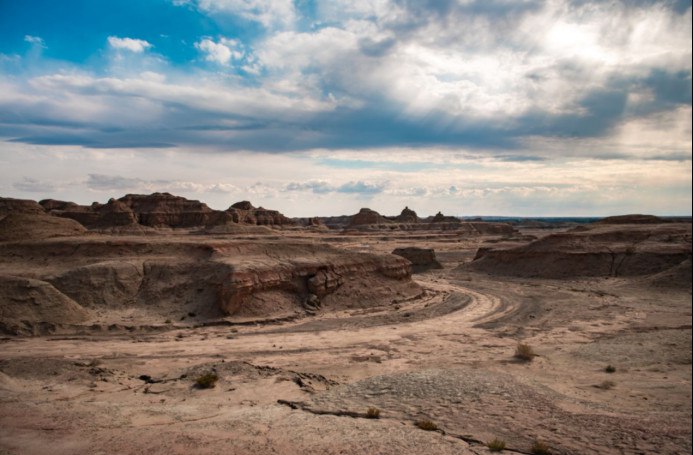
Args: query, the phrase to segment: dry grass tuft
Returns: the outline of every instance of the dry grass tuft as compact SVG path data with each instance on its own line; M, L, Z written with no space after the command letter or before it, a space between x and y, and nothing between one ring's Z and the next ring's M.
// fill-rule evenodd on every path
M523 361L528 361L526 362L532 361L535 356L537 356L532 347L527 344L522 343L518 343L514 356L516 358Z
M605 380L599 384L595 385L595 387L605 390L609 390L615 387L616 383L614 382L609 380Z
M549 446L543 442L539 440L535 440L531 448L531 454L536 455L550 455L551 453Z
M377 408L373 407L369 407L366 413L366 417L370 419L378 419L380 416L380 410Z
M503 440L496 438L493 439L493 440L487 443L487 446L491 452L501 452L506 448L506 444Z
M198 377L195 381L195 386L200 389L205 389L214 388L219 378L217 374L213 372L209 372L202 375Z
M426 419L423 420L415 421L415 425L419 428L426 431L437 431L438 427L435 423L430 420Z

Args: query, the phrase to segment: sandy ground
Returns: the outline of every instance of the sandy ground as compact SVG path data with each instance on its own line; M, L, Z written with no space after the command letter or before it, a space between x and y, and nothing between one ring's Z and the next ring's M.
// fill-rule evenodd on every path
M502 438L509 453L531 453L536 440L543 441L556 454L691 453L691 295L690 290L657 290L641 286L636 279L612 278L557 280L507 278L470 272L460 265L471 260L477 248L496 241L482 238L461 240L448 236L383 238L380 234L335 239L332 243L344 249L389 252L400 246L433 247L445 268L413 276L426 291L422 298L385 307L327 313L282 323L196 327L178 323L167 331L121 330L109 333L23 338L8 337L0 340L0 454L218 454L456 454L489 453L486 442ZM214 389L196 389L194 379L212 370L220 377ZM512 356L519 342L530 345L538 356L527 363ZM426 419L439 429L427 432L415 425ZM367 418L368 408L378 408L379 419Z

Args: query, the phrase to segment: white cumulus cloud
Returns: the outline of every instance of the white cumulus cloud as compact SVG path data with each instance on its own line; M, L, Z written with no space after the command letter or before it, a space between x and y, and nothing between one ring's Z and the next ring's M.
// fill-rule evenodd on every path
M196 48L205 54L205 60L217 63L221 65L229 65L232 59L237 60L243 58L244 53L240 48L240 44L235 40L223 38L216 42L208 38L205 38L195 44Z
M109 36L108 41L109 45L114 49L125 50L136 53L141 53L153 46L151 44L145 40L129 38L122 38L113 36Z

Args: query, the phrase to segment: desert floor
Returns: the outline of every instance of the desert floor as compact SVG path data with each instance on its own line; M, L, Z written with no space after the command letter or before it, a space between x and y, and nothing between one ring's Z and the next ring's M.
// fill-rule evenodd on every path
M601 278L552 280L502 277L472 272L464 267L488 238L462 239L449 236L413 238L366 235L335 240L324 234L314 234L315 238L349 250L390 252L397 246L433 247L444 268L414 275L414 279L426 290L422 298L383 307L327 313L282 322L201 326L180 320L161 330L133 325L125 330L33 337L7 337L0 340L0 454L296 454L450 454L489 453L486 443L496 438L505 441L507 453L531 453L536 440L546 443L552 453L691 453L691 290L654 289L640 284L637 279ZM215 387L203 390L194 386L195 378L213 370L220 377ZM528 344L537 355L529 362L513 357L518 343ZM415 424L427 419L439 429L426 432ZM379 418L366 418L369 407L379 409Z

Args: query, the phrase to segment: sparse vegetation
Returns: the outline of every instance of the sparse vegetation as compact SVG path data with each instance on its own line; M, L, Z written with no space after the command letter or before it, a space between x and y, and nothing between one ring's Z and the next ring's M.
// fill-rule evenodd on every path
M609 364L609 365L605 367L605 372L609 373L613 373L616 372L616 367L612 366L614 365Z
M202 389L207 389L215 387L216 384L219 379L218 375L214 372L208 372L198 377L195 381L195 387Z
M528 362L533 360L533 358L537 355L531 346L527 344L522 343L518 343L514 356L516 358L520 360Z
M615 382L608 380L606 380L595 386L596 387L604 390L608 390L613 388L616 384Z
M503 451L506 447L506 443L502 440L497 438L494 438L493 440L487 443L487 446L491 452L499 452Z
M366 413L366 417L370 419L378 419L380 416L380 410L377 408L373 407L369 407Z
M426 431L436 431L438 430L438 426L433 422L432 421L427 419L422 419L424 420L419 420L415 422L415 425L419 428Z
M539 440L535 440L531 448L531 453L534 455L550 455L551 453L549 446L545 443Z

